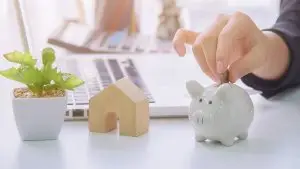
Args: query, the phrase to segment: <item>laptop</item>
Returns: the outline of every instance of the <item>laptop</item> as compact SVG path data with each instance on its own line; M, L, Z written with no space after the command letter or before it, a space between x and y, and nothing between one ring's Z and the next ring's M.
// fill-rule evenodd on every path
M214 82L205 75L197 64L192 55L189 55L185 57L179 57L174 53L167 54L159 53L154 54L73 54L58 58L58 65L62 71L74 73L85 81L85 84L77 88L73 91L68 91L68 109L65 115L65 120L85 120L88 118L89 108L89 99L111 84L122 78L127 77L139 87L144 92L148 99L150 111L150 118L167 117L187 117L188 113L188 108L191 100L186 90L185 85L186 81L191 80L196 80L204 86L210 85ZM255 94L260 92L247 90Z

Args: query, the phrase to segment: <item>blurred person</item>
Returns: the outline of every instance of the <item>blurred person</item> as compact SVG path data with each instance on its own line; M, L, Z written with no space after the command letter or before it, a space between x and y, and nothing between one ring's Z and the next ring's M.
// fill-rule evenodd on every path
M240 79L244 83L254 89L261 91L264 98L269 98L290 88L300 85L300 0L281 0L280 5L280 12L275 24L271 27L266 29L260 30L249 16L241 12L236 12L230 15L220 14L208 29L203 32L195 32L190 30L180 29L177 32L173 40L173 45L179 56L185 56L185 44L192 45L193 53L197 62L205 74L218 83L221 74L228 70L229 74L229 81L233 83Z

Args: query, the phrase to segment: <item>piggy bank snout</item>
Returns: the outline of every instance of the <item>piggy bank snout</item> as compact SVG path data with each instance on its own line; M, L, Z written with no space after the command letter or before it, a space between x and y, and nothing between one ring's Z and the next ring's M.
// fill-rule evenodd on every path
M195 112L194 116L194 120L197 124L202 125L209 123L210 119L210 116L206 113L202 112L204 111L199 110Z

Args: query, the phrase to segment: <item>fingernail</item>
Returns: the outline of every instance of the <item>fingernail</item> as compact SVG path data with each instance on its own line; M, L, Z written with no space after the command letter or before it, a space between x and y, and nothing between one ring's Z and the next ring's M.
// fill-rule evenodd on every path
M217 76L219 75L213 74L213 80L218 83L220 82L220 78Z
M220 61L218 61L217 64L217 69L218 73L223 73L223 71L224 67L222 62Z

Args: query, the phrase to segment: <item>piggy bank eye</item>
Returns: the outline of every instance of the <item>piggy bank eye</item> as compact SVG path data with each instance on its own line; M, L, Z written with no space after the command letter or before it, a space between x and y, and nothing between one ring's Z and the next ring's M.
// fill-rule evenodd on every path
M200 97L199 102L202 102L204 100L201 98Z
M212 104L212 101L210 101L207 103Z

